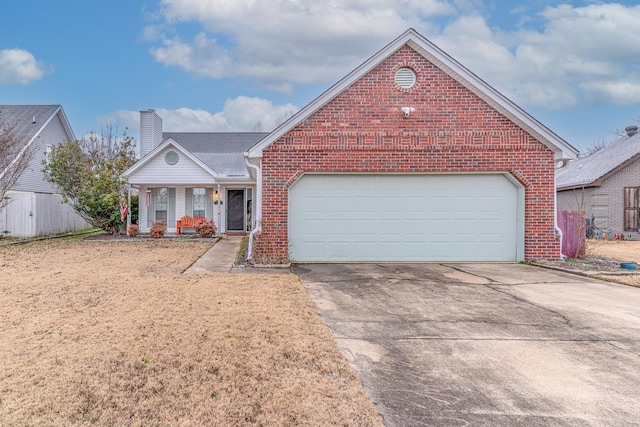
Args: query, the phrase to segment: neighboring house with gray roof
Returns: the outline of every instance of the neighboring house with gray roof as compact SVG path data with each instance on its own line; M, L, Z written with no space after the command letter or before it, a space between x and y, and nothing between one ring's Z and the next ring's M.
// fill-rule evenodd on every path
M42 169L46 154L52 147L75 137L61 105L0 105L0 121L12 128L11 135L21 140L31 157L28 165L17 181L6 194L10 201L6 208L0 211L0 232L4 235L15 237L30 237L63 233L80 230L90 227L69 205L63 202L61 195L57 194L55 188L46 181Z
M617 233L631 234L635 239L640 238L639 228L640 190L640 134L637 126L630 126L625 129L627 133L600 150L586 157L579 158L556 170L556 179L558 210L584 210L589 218L593 216L596 228Z
M130 184L140 192L138 224L141 232L148 232L154 221L164 221L169 232L175 232L176 221L185 216L201 216L214 221L221 232L246 232L252 229L252 208L255 191L256 170L247 166L243 154L268 134L260 132L162 132L162 119L153 110L140 111L141 132L140 137L140 151L143 158L125 172Z

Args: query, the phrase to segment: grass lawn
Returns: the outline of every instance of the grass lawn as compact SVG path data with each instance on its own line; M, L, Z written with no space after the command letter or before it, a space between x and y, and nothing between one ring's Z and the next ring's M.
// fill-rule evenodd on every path
M628 261L640 263L640 241L603 240L597 240L589 239L587 242L586 251L588 256L612 258L621 261ZM625 284L633 286L640 287L640 274L630 274L626 275L600 275L596 277L606 280Z
M382 426L382 422L296 276L254 274L182 275L182 271L210 247L209 243L168 241L92 242L68 238L0 248L0 425L15 426L108 425L170 426L309 425Z

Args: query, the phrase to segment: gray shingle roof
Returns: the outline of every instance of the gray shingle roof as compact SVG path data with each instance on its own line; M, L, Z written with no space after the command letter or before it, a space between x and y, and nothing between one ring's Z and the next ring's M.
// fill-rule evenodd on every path
M640 153L640 133L637 133L630 137L625 135L616 140L604 148L589 156L571 161L566 166L561 168L556 171L556 184L558 189L579 187L583 186L587 187L596 184L600 180L605 178L620 167L638 158Z
M171 138L185 148L194 153L241 153L246 151L269 133L262 132L197 132L186 133L176 132L163 132L163 141L169 138Z
M243 153L245 152L268 134L263 132L229 132L195 133L163 132L163 142L170 138L187 150L212 169L223 175L229 176L248 177L249 172L245 163Z
M23 139L26 145L60 107L60 105L0 105L0 119L4 125L8 125L14 127L12 135ZM35 124L33 122L35 117Z

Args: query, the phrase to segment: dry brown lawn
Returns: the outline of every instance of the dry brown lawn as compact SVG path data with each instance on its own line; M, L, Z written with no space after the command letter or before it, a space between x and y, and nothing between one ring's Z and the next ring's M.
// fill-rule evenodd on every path
M348 365L298 279L293 275L184 275L180 273L211 246L200 242L151 241L141 242L91 242L68 238L0 248L0 426L116 425L152 426L317 425L382 426L381 419Z
M588 256L603 257L615 259L621 261L628 261L640 263L640 241L600 240L588 240L586 250ZM600 275L596 277L606 280L625 284L640 287L640 274L629 274L627 275Z

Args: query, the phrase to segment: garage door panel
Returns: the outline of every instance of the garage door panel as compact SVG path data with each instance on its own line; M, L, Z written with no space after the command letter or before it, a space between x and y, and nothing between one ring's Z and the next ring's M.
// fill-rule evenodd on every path
M517 186L503 175L467 175L461 174L439 175L305 175L289 189L289 226L290 258L295 261L483 261L515 261L518 247L518 227L517 214L520 202Z
M351 222L349 219L332 219L328 221L328 226L332 231L331 235L337 236L341 236L350 237L352 231L350 226Z
M422 195L408 195L403 198L403 207L402 211L406 214L417 213L422 214L427 210L428 200Z
M434 214L439 214L437 213L449 215L452 211L451 197L430 197L427 201L427 211Z
M352 206L353 212L359 212L370 213L375 212L376 206L378 202L376 200L374 196L353 196L352 199L353 201Z
M327 226L327 222L325 218L318 218L316 219L312 218L306 218L304 222L308 225L307 236L311 238L315 235L321 237L325 237L328 231Z
M363 219L365 220L351 221L351 226L353 236L365 236L368 238L375 235L375 226L376 222L375 219Z
M324 197L318 197L308 196L304 198L304 203L307 204L307 208L306 213L319 213L324 214L325 210L326 198Z

